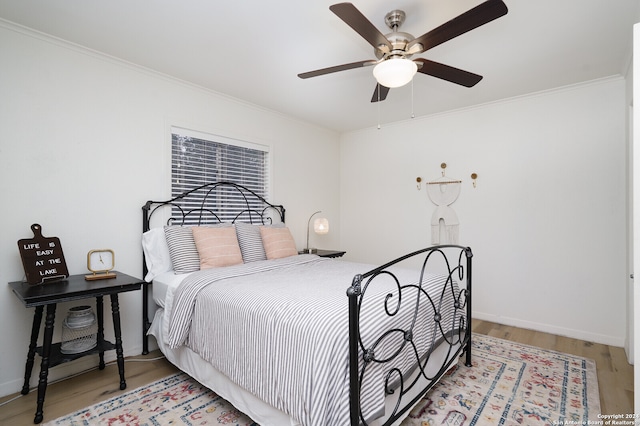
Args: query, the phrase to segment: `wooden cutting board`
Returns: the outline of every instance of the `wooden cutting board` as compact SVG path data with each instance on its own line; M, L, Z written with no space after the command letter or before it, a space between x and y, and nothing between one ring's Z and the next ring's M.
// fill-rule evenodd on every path
M30 239L20 239L18 243L20 253L28 284L43 284L48 280L55 280L67 278L69 275L59 238L55 237L44 237L42 234L42 227L38 224L33 224L31 227L34 237Z

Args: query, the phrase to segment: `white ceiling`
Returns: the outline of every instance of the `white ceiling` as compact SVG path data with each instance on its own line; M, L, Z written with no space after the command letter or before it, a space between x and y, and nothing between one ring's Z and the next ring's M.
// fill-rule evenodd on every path
M417 55L485 76L474 88L466 88L421 74L416 75L413 85L391 90L385 102L370 104L375 84L371 67L350 70L305 80L298 79L297 73L373 58L373 48L328 9L337 0L238 0L225 2L209 0L0 0L0 18L7 20L257 105L341 132L409 119L413 111L416 117L614 75L625 74L631 62L632 25L640 19L639 0L504 0L510 10L507 15L419 55ZM383 22L385 14L394 9L403 9L408 16L401 30L419 36L479 4L483 0L353 0L355 6L383 33L390 32Z

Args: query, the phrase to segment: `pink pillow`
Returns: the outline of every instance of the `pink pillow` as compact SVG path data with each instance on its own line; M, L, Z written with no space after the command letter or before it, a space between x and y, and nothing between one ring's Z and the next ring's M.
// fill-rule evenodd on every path
M200 259L200 269L206 269L239 264L243 262L241 253L234 227L193 227L192 230L195 243Z
M269 260L292 256L298 254L293 238L288 228L285 227L281 228L268 227L260 226L260 232L266 256Z

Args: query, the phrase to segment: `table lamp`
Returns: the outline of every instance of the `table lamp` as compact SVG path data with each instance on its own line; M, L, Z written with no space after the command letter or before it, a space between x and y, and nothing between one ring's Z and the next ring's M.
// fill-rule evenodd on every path
M314 232L317 234L327 234L329 231L329 224L327 218L316 218L314 221ZM311 219L317 214L322 212L318 211L311 215L308 221L307 231L306 246L304 250L303 248L303 253L314 253L318 250L314 248L309 248L309 239Z

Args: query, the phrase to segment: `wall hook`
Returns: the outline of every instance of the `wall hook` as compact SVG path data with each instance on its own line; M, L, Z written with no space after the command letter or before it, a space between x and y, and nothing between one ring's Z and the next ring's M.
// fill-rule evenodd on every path
M473 182L473 187L476 188L476 180L478 176L475 172L471 174L472 184Z
M416 179L417 185L416 184L417 190L421 190L421 185L422 179L421 177L417 177Z

